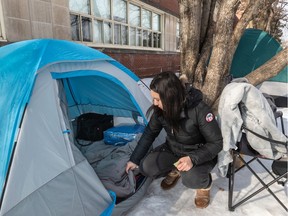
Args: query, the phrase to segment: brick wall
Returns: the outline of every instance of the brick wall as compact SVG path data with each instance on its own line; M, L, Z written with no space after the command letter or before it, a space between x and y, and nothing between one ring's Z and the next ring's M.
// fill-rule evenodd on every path
M180 54L178 53L168 53L164 54L164 53L159 54L147 53L115 53L107 51L105 52L104 50L104 54L105 53L118 61L128 68L141 78L145 77L149 77L161 72L162 71L172 71L179 72L180 68Z
M140 0L143 2L155 7L173 15L177 17L179 16L179 9L178 0Z

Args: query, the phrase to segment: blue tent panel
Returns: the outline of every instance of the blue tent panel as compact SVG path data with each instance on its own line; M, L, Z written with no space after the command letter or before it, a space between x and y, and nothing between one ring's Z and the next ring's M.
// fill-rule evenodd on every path
M259 67L269 60L279 52L283 49L281 46L272 36L265 32L261 30L255 29L247 29L244 33L235 52L232 63L231 68L231 73L235 79L236 78L243 77ZM283 82L287 82L287 67L285 67L278 75L270 79L270 81Z
M138 117L142 115L139 112L140 109L136 101L125 86L117 80L111 76L102 73L97 71L76 71L78 72L68 74L64 73L61 74L53 73L53 77L57 79L63 79L63 83L64 87L67 97L68 105L70 113L69 114L71 118L75 118L81 114L78 109L78 105L82 105L80 106L83 107L87 106L87 109L90 109L89 112L93 112L109 114L114 116L131 117L131 113L138 113Z

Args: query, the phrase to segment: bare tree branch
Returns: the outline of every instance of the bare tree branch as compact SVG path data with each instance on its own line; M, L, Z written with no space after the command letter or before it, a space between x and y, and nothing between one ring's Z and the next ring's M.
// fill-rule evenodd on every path
M251 84L255 86L263 82L264 81L269 79L275 76L285 68L288 64L288 48L285 48L272 58L266 63L249 74L245 76Z
M263 5L263 0L254 0L253 3L250 0L249 4L247 4L245 9L242 15L237 23L236 27L234 29L231 45L231 47L235 47L236 50L237 46L235 46L239 43L240 39L249 23L252 19L255 12L257 8L259 8L262 3ZM235 50L234 51L235 53Z

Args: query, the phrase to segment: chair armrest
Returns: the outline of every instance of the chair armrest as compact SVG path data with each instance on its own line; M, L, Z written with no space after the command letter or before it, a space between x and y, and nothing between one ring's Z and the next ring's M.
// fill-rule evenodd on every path
M276 111L274 114L275 119L276 119L283 116L283 112L281 111Z

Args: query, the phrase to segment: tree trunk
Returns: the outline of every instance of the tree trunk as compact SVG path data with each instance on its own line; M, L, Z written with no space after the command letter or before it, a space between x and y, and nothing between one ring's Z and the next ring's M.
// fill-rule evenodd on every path
M197 65L199 53L200 42L201 20L201 0L179 0L180 18L180 31L181 63L181 72L187 75L188 78L191 79L190 75L194 72Z
M205 102L210 105L212 105L221 93L224 86L225 78L229 73L227 65L231 65L233 53L228 50L231 50L230 43L232 37L234 20L236 9L236 7L238 0L223 0L219 10L219 14L216 25L214 37L212 53L211 54L204 83L203 88L201 89L205 96Z
M213 45L213 37L215 29L215 23L213 19L213 16L216 3L216 0L212 0L210 5L207 4L207 6L210 10L209 13L209 17L208 24L209 28L204 30L206 31L205 40L202 39L202 35L201 34L202 44L203 44L200 52L200 56L198 64L196 68L196 70L192 80L191 81L193 84L195 88L202 89L207 71L207 67L211 53L211 52Z
M205 102L215 108L219 97L223 89L230 80L230 69L235 51L246 28L252 19L259 15L259 10L263 12L267 5L272 7L272 3L277 0L249 0L245 1L233 0L179 0L180 16L180 38L181 60L181 73L186 75L193 86L199 89L203 92ZM256 85L276 75L287 65L287 49L280 53L266 64L262 66L250 74L246 76L250 83ZM235 25L236 11L238 8L241 1L241 13L237 13L239 19Z

